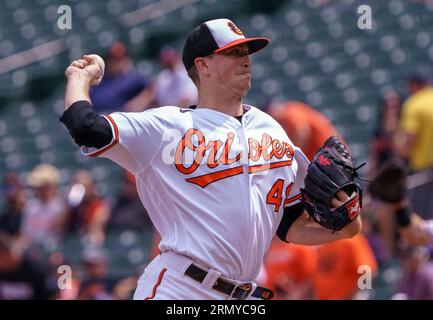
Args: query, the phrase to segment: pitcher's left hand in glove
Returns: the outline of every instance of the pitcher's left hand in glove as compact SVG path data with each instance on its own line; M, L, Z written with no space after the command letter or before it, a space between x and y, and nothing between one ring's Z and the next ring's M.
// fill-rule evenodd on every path
M334 136L328 139L318 151L309 166L307 175L305 179L305 189L302 189L302 199L306 210L312 219L324 227L338 232L354 220L361 213L362 199L362 189L354 180L357 175L353 160L341 141L338 137ZM331 201L341 189L351 198L335 210L332 207Z

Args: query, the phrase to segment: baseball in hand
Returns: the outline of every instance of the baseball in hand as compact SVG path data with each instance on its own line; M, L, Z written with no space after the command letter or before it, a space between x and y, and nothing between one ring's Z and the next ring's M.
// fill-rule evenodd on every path
M105 63L104 61L99 55L95 54L90 54L88 55L84 55L83 58L87 63L88 61L88 66L96 66L100 69L99 70L98 74L94 77L90 84L91 85L98 85L101 81L104 75L105 67Z

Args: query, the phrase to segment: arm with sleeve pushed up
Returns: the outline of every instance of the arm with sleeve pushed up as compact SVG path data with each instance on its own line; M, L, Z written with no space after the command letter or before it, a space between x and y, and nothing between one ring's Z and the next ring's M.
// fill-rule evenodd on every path
M150 163L162 145L162 133L165 127L160 120L160 111L151 109L143 112L114 112L108 115L99 115L93 108L89 95L89 85L98 85L102 78L99 65L87 56L82 59L74 61L66 70L67 83L65 92L64 105L65 110L60 120L68 129L70 134L74 140L81 148L81 153L86 156L107 158L115 162L130 172L135 174L145 169Z
M97 114L93 109L89 95L89 90L91 83L95 85L99 82L94 83L94 79L99 75L100 71L95 60L85 55L85 59L80 59L75 61L66 69L65 74L67 78L67 83L65 91L64 106L65 111L60 120L68 129L75 142L81 146L100 148L109 144L113 137L111 127L105 118Z

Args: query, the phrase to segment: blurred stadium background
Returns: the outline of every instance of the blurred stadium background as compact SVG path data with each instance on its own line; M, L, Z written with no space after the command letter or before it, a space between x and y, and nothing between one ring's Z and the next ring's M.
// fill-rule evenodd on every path
M263 108L273 101L299 100L307 103L327 116L348 142L358 163L368 161L369 143L375 129L382 95L391 88L407 95L405 79L415 65L430 65L433 60L433 1L410 1L398 0L382 1L270 0L264 1L242 0L178 0L174 1L130 0L59 1L49 0L5 0L0 2L0 169L2 178L7 172L16 171L24 184L33 167L41 163L51 164L60 170L60 194L67 196L75 171L83 169L89 171L96 183L100 194L108 203L119 195L124 172L118 167L105 159L90 159L83 157L58 119L63 112L64 70L70 62L86 53L96 53L104 56L114 42L121 41L126 45L138 70L148 78L154 77L161 69L158 59L159 48L169 44L181 50L187 32L202 21L219 17L227 17L236 22L246 35L268 36L272 42L269 48L253 57L253 86L246 98L247 103ZM108 232L104 244L110 259L109 274L119 278L135 274L149 259L152 241L152 228L141 231L127 230ZM54 253L62 253L64 260L73 265L80 263L85 244L78 236L67 235L55 246L43 245L32 254L42 261L52 263ZM391 298L394 280L398 277L398 269L386 269L378 276L377 286L384 289L371 298ZM373 26L372 30L360 30L357 25L358 18L357 7L364 3L372 8ZM60 14L56 11L64 3L72 8L72 29L60 30L57 24ZM1 213L6 209L5 199L1 199Z

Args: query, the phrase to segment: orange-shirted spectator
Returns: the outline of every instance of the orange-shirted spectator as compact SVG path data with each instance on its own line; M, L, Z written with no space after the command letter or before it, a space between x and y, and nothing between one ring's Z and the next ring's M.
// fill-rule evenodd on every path
M325 300L344 299L352 299L358 290L358 281L365 271L365 269L360 269L360 266L369 266L373 275L378 271L377 262L366 238L360 234L351 239L340 240L322 245L317 248L318 252L318 267L314 277L315 295L317 299Z
M328 119L322 114L313 108L301 102L295 101L290 101L285 103L275 103L271 104L267 111L271 116L279 122L286 132L289 137L296 146L300 147L306 156L311 160L318 149L322 146L326 139L333 135L339 135L337 131Z
M317 255L316 248L307 246L292 244L288 244L274 238L270 248L265 258L264 265L265 278L264 281L264 286L273 290L275 294L274 299L309 299L313 298L313 286L312 279L317 267Z

